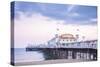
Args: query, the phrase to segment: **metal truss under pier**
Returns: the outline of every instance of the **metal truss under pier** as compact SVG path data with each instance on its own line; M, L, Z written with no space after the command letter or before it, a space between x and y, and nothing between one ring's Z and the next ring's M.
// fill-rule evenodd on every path
M41 51L43 53L46 60L59 59L77 59L90 60L97 60L97 49L86 49L88 48L81 49L77 48L79 49L71 48L36 48L33 50L31 49L26 51L32 51L36 50L37 51Z

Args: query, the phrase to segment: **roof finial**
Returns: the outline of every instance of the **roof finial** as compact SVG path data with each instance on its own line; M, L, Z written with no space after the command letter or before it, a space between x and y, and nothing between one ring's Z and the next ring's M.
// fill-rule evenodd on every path
M75 30L77 31L76 34L76 38L78 42L79 36L79 29Z
M59 28L57 28L56 31L57 31L55 35L55 37L58 37L59 33L57 32L59 32Z

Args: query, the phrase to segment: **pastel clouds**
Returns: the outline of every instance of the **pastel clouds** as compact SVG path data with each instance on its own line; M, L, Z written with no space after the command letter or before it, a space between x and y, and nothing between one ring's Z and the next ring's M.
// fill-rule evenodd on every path
M74 24L65 24L67 23L63 20L57 20L43 15L39 13L34 12L31 16L28 16L27 13L19 12L20 16L19 17L21 18L13 20L15 21L15 47L25 47L29 44L34 44L34 45L47 43L47 41L54 37L57 32L57 30L55 29L59 28L59 35L63 34L64 33L70 33L74 35L76 35L77 32L80 36L80 40L82 40L82 36L85 36L85 40L97 39L97 25L90 25ZM79 32L75 31L78 29L79 29ZM90 22L91 21L86 21L86 22ZM85 21L83 21L84 22L85 24ZM92 21L94 21L93 19ZM69 22L68 20L67 22Z

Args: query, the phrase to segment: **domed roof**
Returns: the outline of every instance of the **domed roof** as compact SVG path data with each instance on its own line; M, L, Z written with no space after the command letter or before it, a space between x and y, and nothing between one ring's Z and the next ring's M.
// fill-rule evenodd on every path
M63 34L60 36L58 36L62 39L75 39L75 37L71 34Z

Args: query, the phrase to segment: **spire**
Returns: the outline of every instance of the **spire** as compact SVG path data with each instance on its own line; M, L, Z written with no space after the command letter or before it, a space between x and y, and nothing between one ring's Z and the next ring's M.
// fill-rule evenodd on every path
M79 37L79 29L75 30L77 31L76 34L76 38L78 41Z
M59 31L59 28L57 28L57 31Z
M79 31L79 29L76 30Z
M55 37L58 37L59 33L59 28L57 28L56 31L57 31L55 35Z
M86 36L82 36L83 41L84 41L85 37Z

